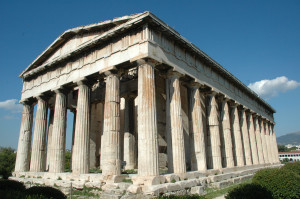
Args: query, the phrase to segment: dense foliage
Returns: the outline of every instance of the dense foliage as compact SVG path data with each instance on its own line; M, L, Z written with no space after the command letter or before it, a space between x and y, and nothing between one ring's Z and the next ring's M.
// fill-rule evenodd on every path
M16 155L14 152L14 149L13 149L9 147L2 148L1 146L0 151L0 174L4 179L8 179L9 176L11 176L13 169L14 171Z
M40 195L44 196L48 198L59 199L65 199L66 197L61 191L52 187L42 186L33 186L33 187L26 189L25 193L27 194L25 195Z
M253 183L258 184L270 191L272 194L273 198L278 199L299 199L300 197L300 175L297 174L297 170L296 169L298 164L294 166L283 167L280 169L265 169L257 172L254 177L253 179ZM292 163L290 164L294 164L296 163Z
M289 163L280 168L266 169L261 170L257 172L254 176L252 180L252 184L241 185L236 188L228 193L226 197L228 199L242 198L246 199L259 198L263 198L286 199L300 199L300 162L296 162L294 163Z
M49 199L49 197L47 197L40 195L26 195L22 192L13 190L0 190L0 198L3 199Z
M11 180L2 180L4 179L0 180L0 190L9 190L24 191L25 189L25 187L23 183L17 181Z
M280 169L285 170L289 170L294 172L299 175L300 175L300 162L298 161L299 162L289 163L286 164Z
M272 193L265 188L260 185L251 183L253 184L245 184L241 185L236 188L232 190L226 195L226 199L257 199L261 198L266 199L272 199Z
M11 180L0 180L0 198L3 199L13 199L11 198L18 199L65 199L66 197L61 191L52 187L38 186L34 186L30 188L26 189L23 183Z

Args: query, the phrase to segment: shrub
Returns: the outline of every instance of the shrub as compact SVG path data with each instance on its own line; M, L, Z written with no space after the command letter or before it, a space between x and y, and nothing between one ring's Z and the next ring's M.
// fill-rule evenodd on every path
M286 169L294 172L299 175L300 175L300 162L296 162L292 163L288 163L284 165L281 169L284 170Z
M8 190L23 191L25 190L25 185L22 183L17 181L11 180L0 180L0 190Z
M266 199L272 199L272 193L265 188L258 184L253 184L245 184L241 185L234 189L230 191L229 192L226 196L225 198L228 199L241 199L239 198L248 199L257 199L261 198Z
M11 176L11 172L12 172L15 166L16 153L15 155L14 151L15 150L9 147L8 147L6 148L0 148L0 175L2 175L4 179L8 179L9 176Z
M44 196L49 198L58 199L65 199L66 197L61 191L52 187L42 186L34 186L30 188L29 188L25 191L26 193L26 195L39 195Z
M300 197L300 176L298 175L294 172L288 169L265 169L257 172L253 178L253 183L259 184L260 185L268 190L272 193L273 198L278 199L299 199Z

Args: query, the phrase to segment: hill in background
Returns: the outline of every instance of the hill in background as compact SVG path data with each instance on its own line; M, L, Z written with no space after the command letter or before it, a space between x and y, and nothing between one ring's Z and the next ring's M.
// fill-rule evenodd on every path
M294 145L300 145L300 131L297 132L289 133L285 135L278 137L277 138L277 143L281 145L293 144Z

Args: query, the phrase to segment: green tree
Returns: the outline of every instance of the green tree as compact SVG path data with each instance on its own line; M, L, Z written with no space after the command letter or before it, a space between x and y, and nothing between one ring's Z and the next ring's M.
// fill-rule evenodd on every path
M292 151L297 150L297 147L290 147L292 148L288 148L288 152Z
M288 151L287 147L286 147L283 145L278 145L278 152L287 152Z
M14 149L13 149L9 147L0 147L0 174L4 179L8 179L7 178L12 175L11 174L15 166L16 154L14 153Z

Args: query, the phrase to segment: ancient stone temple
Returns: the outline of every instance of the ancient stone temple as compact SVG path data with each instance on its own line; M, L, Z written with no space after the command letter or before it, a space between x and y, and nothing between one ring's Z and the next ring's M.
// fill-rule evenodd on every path
M75 28L66 31L60 36L20 74L23 84L21 101L23 109L14 176L24 175L28 176L41 175L44 180L62 175L63 180L78 179L88 175L90 169L98 167L102 169L102 174L86 177L85 182L118 182L129 176L121 174L123 170L136 169L138 174L131 176L134 186L139 187L150 186L170 182L173 178L190 179L201 174L206 177L211 174L245 170L279 164L274 127L274 109L224 68L150 12L145 12L94 24ZM74 112L72 143L72 173L64 173L66 140L67 110ZM34 118L34 105L37 112Z

